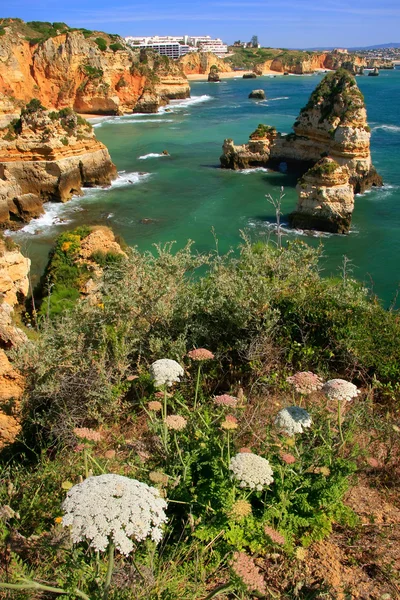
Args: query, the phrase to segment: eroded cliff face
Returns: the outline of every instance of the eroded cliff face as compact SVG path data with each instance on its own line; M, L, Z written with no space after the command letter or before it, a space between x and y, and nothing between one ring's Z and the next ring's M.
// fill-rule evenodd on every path
M51 200L65 202L73 196L82 192L82 187L91 187L110 184L117 174L116 169L105 146L96 139L90 124L68 108L58 112L48 112L37 106L29 108L22 112L21 117L0 131L0 226L14 228L43 213L43 202Z
M195 53L190 53L181 58L179 62L182 67L183 72L187 75L196 74L209 74L213 66L217 67L217 71L222 73L231 71L231 66L212 53L201 53L197 52Z
M221 162L222 167L235 169L256 166L279 168L284 163L289 170L306 176L298 185L299 202L292 222L303 228L317 228L324 231L345 232L349 230L354 203L354 193L361 193L373 186L382 186L382 180L372 165L370 151L370 134L363 97L357 86L355 79L344 68L327 75L316 88L294 124L294 133L287 135L274 134L273 140L264 135L262 150L253 148L253 140L242 146L235 146L232 140L225 140ZM323 165L318 161L327 156L333 161ZM259 126L259 132L268 131L268 126ZM319 183L317 175L322 178Z
M151 94L155 98L154 111L173 98L184 98L190 96L190 87L179 65L166 57L162 57L151 52L143 52L129 48L121 38L114 46L108 35L95 33L89 39L80 31L71 31L39 43L29 42L23 34L11 24L5 28L5 35L0 36L0 112L7 113L13 112L31 99L38 98L46 108L58 108L70 107L78 112L97 114L122 114L134 111L139 107L143 96ZM102 50L96 42L96 35L101 35L107 48Z
M13 441L19 430L18 416L19 406L19 401L22 395L24 387L24 380L20 373L14 368L4 350L15 347L26 341L26 334L15 324L14 311L18 304L23 302L29 292L29 278L30 260L22 255L18 247L10 241L0 238L0 449L5 445Z

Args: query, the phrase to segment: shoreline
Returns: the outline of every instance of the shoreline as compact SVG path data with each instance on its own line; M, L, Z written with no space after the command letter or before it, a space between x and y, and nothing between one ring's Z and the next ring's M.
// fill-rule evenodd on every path
M220 79L244 78L242 75L254 73L249 70L247 71L238 71L220 72L219 75ZM188 81L208 81L208 73L206 74L190 74L186 75ZM263 71L262 75L257 75L257 79L264 76L284 76L284 73L268 69L268 70ZM322 73L326 73L332 71L332 69L317 68L311 73L298 74L294 73L289 73L289 75L298 75L298 76L315 74Z

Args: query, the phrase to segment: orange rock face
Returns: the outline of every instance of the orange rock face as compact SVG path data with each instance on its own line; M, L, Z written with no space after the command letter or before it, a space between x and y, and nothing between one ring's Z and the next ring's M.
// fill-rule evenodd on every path
M93 187L97 185L109 185L117 174L106 147L95 138L91 125L70 109L49 113L39 108L35 110L25 110L18 121L6 129L0 131L0 225L15 228L20 224L40 215L43 211L42 204L49 200L65 202L74 195L81 193L82 187Z
M190 53L184 56L180 61L183 71L186 75L199 74L209 74L212 66L216 66L218 71L222 73L231 71L231 66L212 53L201 53L198 52L194 53Z
M105 50L101 50L94 39L85 37L81 31L71 31L36 44L32 44L21 34L11 27L5 27L5 35L0 37L0 114L15 112L15 109L34 98L38 98L46 108L59 108L70 107L78 112L96 114L122 114L134 111L144 93L151 91L157 96L159 106L170 98L184 98L190 96L190 87L179 65L166 57L161 57L152 53L144 54L130 48L123 43L122 48L115 51L108 46ZM10 106L10 98L14 99L14 111Z

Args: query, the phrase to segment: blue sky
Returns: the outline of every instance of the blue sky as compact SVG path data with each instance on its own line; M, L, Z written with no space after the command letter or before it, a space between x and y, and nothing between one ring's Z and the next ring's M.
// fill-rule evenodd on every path
M393 42L400 42L400 0L383 0L379 3L371 0L319 0L279 0L272 2L265 0L140 0L134 2L127 0L68 0L61 2L46 0L0 0L1 16L19 17L26 20L64 21L70 25L125 35L184 35L208 35L220 37L230 44L236 39L249 40L255 33L263 45L275 47L354 46Z

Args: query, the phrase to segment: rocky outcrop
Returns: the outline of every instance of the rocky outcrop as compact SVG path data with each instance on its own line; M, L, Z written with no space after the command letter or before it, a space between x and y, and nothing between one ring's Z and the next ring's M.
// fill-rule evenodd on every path
M354 190L349 180L349 173L346 166L341 166L331 158L323 158L313 167L307 171L299 181L296 187L298 195L298 204L295 211L290 216L290 226L301 229L312 229L337 233L346 233L350 227L352 214L354 209Z
M212 69L208 75L208 82L217 83L221 82L220 81L220 76L218 72L219 71L213 70Z
M39 42L29 41L25 31L27 24L11 22L4 27L4 35L0 36L0 112L7 113L16 112L21 105L36 97L48 108L72 108L77 112L95 114L122 114L132 112L139 106L143 95L153 94L157 101L153 103L154 111L173 98L184 98L190 96L190 87L180 65L166 57L159 56L151 51L140 51L129 47L122 38L98 32L88 36L85 32L72 30Z
M116 176L116 168L112 162L106 147L95 138L91 125L77 115L70 109L64 109L59 112L47 112L36 102L31 102L22 113L21 117L0 132L0 226L15 228L44 212L42 204L49 200L65 202L73 196L82 192L82 187L92 187L100 185L109 185Z
M212 53L195 52L187 54L178 61L185 75L192 75L209 74L211 70L216 70L221 73L232 71L230 65L225 62Z
M29 289L29 273L31 261L22 255L18 247L9 239L0 238L0 347L7 349L14 347L26 340L26 337L22 330L16 326L13 318L15 307L26 299Z
M247 73L243 74L243 79L255 79L257 78L257 74L254 72L250 73Z
M375 76L373 77L379 76L379 69L376 67L368 73L368 76Z
M255 99L264 100L266 99L266 95L264 90L260 89L256 89L258 90L253 90L249 95L249 99Z
M24 389L24 379L20 373L13 367L4 351L0 349L0 450L5 446L13 442L20 431L19 416L19 405Z
M370 151L370 134L363 97L357 86L355 79L343 68L336 72L328 74L315 89L293 126L294 133L287 135L269 134L267 126L259 126L257 132L264 147L253 146L253 133L248 143L242 146L235 146L232 140L225 140L221 162L222 168L248 168L254 166L263 166L277 169L284 163L287 170L306 176L298 186L299 202L292 221L298 225L301 220L303 229L309 215L308 229L316 227L322 230L344 233L349 230L354 202L350 200L349 185L354 193L361 193L373 186L382 186L382 180L372 165ZM333 159L325 164L318 161L325 157ZM264 128L267 133L265 141L261 136ZM316 177L318 173L323 176L320 182ZM340 194L344 197L339 201Z
M223 153L220 159L222 169L223 168L237 170L246 169L255 167L264 166L269 162L272 147L277 136L277 133L275 128L260 124L254 132L250 136L249 142L240 146L235 146L232 139L225 139L223 147Z

